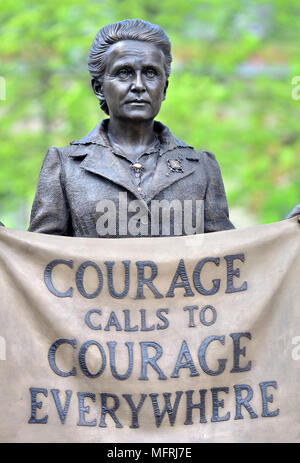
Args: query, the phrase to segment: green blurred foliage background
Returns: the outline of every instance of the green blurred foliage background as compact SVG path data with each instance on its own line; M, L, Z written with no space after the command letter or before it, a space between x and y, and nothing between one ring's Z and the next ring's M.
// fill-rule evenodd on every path
M105 24L127 18L140 18L162 25L172 42L173 64L167 98L157 119L168 125L176 136L199 150L207 149L215 153L221 167L233 222L237 227L282 220L300 199L300 136L299 132L300 112L300 85L292 84L293 76L300 76L299 44L300 38L300 5L298 0L247 1L192 0L77 0L7 0L0 6L1 56L0 81L0 138L0 218L7 226L22 229L27 227L32 202L43 158L49 146L63 146L87 133L104 116L92 91L86 66L88 50L97 31Z

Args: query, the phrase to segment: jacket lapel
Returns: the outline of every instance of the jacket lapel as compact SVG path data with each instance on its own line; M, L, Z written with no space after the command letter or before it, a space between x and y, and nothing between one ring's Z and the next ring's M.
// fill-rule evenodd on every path
M95 144L87 146L83 145L79 145L76 150L75 150L69 154L70 157L77 158L84 157L80 165L80 167L92 173L103 177L124 188L129 191L138 199L146 205L139 192L129 172L124 167L116 156L107 147L101 146L101 149Z
M183 154L185 149L181 149L179 150L173 150L165 153L159 156L158 163L153 177L149 195L148 196L149 201L153 199L159 192L168 187L172 184L192 174L196 170L196 166L194 162L192 164L187 160ZM178 161L179 163L182 171L176 172L175 169L170 170L170 166L174 165L174 161L177 161L175 164L176 166Z
M80 167L88 171L106 178L128 190L140 199L139 193L128 171L124 167L115 155L106 147L102 147L100 151L95 145L90 147L86 148L87 155L80 164Z

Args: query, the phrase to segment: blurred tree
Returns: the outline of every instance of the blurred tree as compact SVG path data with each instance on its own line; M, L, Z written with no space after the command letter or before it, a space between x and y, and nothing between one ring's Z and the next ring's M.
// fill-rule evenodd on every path
M104 117L92 92L86 67L87 53L97 31L105 24L127 18L140 18L160 24L172 39L174 63L167 98L159 117L177 136L198 149L207 149L215 153L222 169L230 207L244 208L259 223L281 220L300 199L300 137L299 133L300 101L292 98L292 78L300 73L299 53L297 40L300 36L300 7L297 0L264 2L257 0L238 1L234 0L225 3L218 0L197 1L193 0L152 0L151 4L146 0L94 0L86 1L56 0L21 0L17 1L7 0L1 7L0 27L3 40L0 44L1 66L0 74L6 81L6 101L0 101L1 128L0 161L0 218L8 226L25 229L43 157L49 145L62 146L88 132L100 118Z

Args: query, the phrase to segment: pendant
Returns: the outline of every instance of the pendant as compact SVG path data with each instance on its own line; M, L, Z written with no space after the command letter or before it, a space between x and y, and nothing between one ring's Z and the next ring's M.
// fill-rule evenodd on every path
M131 168L133 169L136 174L140 174L144 168L143 168L142 164L138 163L133 163L135 164L131 164Z

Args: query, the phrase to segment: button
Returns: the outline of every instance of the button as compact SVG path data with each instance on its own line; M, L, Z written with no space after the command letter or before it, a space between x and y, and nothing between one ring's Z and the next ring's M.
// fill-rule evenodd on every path
M141 189L143 188L139 187L136 189L140 192L143 190Z
M145 225L148 224L148 217L147 216L143 216L141 219L141 223Z

